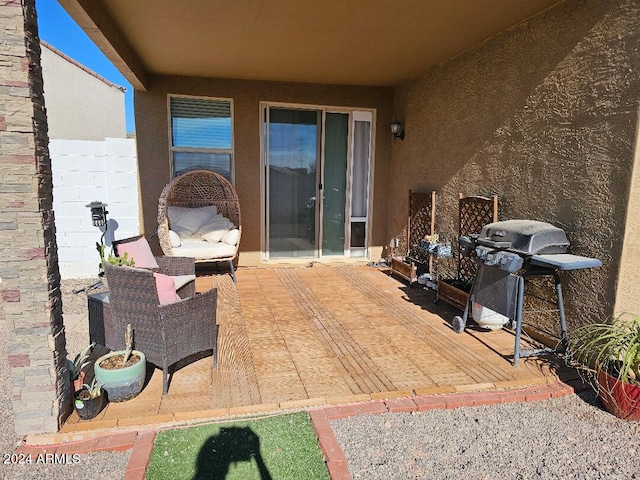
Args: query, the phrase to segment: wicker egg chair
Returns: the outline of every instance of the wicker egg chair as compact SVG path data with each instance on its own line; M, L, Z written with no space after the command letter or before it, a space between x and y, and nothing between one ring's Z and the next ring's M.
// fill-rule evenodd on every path
M165 186L159 199L158 210L158 226L157 233L163 253L167 256L176 256L170 240L169 232L170 228L168 214L168 208L172 206L190 208L196 208L216 205L217 211L227 218L238 228L240 235L236 244L234 254L229 256L210 258L196 258L196 262L228 262L231 269L231 276L236 283L235 271L233 261L237 256L241 233L241 220L239 200L235 189L231 183L222 176L214 172L205 170L196 170L185 173L174 178Z

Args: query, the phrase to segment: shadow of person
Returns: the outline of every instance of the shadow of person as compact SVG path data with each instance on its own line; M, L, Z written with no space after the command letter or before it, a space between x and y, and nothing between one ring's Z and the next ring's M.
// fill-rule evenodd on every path
M262 458L260 451L260 439L250 427L223 427L218 434L208 438L198 453L196 472L193 480L225 480L231 465L238 462L250 462L255 461L260 475L261 480L273 480Z

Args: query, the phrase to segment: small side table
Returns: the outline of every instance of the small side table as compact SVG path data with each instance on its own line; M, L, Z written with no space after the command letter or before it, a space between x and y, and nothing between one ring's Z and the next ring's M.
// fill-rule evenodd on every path
M114 330L108 292L88 294L89 330L90 342L105 346L113 345Z

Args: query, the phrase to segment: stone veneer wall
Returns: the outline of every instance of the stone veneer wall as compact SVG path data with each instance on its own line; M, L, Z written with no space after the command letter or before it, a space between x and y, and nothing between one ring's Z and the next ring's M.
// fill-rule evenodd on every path
M5 330L9 371L1 374L10 375L15 429L19 435L57 431L60 422L70 409L69 382L65 361L66 357L52 199L51 165L48 151L47 122L44 103L39 41L34 0L7 0L0 4L0 24L3 49L0 54L0 229L2 237L0 257L1 327Z
M401 234L406 218L408 188L438 192L436 230L452 241L456 240L458 191L468 195L499 195L501 219L528 218L550 222L565 229L576 253L601 258L604 268L562 274L569 326L597 320L613 313L623 242L640 95L640 0L568 0L426 72L421 78L396 88L394 109L406 127L406 140L393 143L390 188L389 225L389 237ZM637 295L635 307L640 311Z

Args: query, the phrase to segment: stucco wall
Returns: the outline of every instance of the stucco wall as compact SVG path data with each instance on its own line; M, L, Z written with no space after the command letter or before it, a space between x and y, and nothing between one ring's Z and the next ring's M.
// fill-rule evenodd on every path
M632 177L624 236L624 242L620 264L620 270L617 287L614 315L629 313L640 314L640 281L638 281L637 274L640 270L640 125L636 125L636 136L634 162Z
M391 136L388 129L393 116L392 111L393 92L388 88L375 88L224 80L177 77L154 77L148 92L135 92L135 108L144 229L149 235L157 227L157 201L163 188L170 178L167 103L167 94L180 94L232 98L234 103L235 186L240 198L243 228L239 260L241 265L260 264L261 221L260 176L260 102L264 101L377 109L376 116L374 199L372 233L372 258L377 259L387 241L386 236L387 180L389 173L389 164Z
M124 91L114 86L110 85L44 46L42 46L42 65L49 131L49 137L55 139L84 140L103 140L107 137L122 138L126 137Z
M527 218L550 222L565 229L576 253L601 258L604 268L562 275L569 324L592 321L612 313L624 232L640 91L640 2L636 0L612 1L584 1L570 0L495 37L426 73L422 78L395 89L395 110L406 125L406 141L393 143L390 189L398 194L397 201L389 203L389 236L398 235L404 227L407 189L438 190L436 231L455 239L458 191L468 195L499 194L501 219ZM639 295L635 295L635 310L640 311Z

